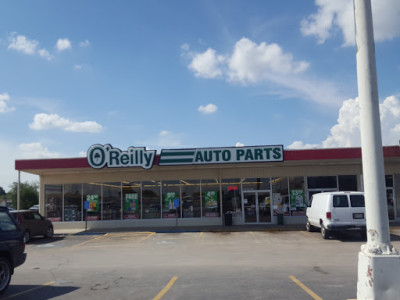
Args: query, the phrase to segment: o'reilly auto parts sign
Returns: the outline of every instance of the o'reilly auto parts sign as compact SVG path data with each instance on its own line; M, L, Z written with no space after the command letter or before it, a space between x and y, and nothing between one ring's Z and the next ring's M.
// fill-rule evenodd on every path
M276 146L264 146L242 147L210 148L182 149L170 149L161 151L159 166L176 165L190 165L236 163L265 162L278 162L283 161L283 145ZM125 167L141 167L145 169L151 169L157 152L154 150L148 150L142 147L130 147L125 151L113 147L109 144L103 145L97 144L90 147L87 154L87 159L90 166L97 169L106 167L110 168Z
M208 148L186 149L166 150L162 150L159 164L160 166L171 165L210 164L233 163L265 162L276 162L283 161L283 148L282 144L277 146L262 146L246 147L224 148Z

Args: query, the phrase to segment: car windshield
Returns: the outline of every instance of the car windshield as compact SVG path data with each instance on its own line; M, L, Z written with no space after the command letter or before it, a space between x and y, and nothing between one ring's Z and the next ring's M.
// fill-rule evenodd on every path
M353 207L365 207L364 195L350 195L350 200L352 208Z
M15 224L9 215L5 212L0 212L0 231L14 231L16 230L16 226Z

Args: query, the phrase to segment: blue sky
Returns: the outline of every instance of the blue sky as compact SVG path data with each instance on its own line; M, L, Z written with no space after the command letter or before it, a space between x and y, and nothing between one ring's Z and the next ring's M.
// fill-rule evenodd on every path
M113 1L22 1L2 0L0 4L0 142L0 186L7 191L10 184L18 179L14 167L15 159L71 157L85 156L90 145L109 143L124 150L131 146L142 146L156 150L172 148L245 146L283 144L285 149L352 147L360 147L353 9L352 0L285 1L246 0L190 1L181 0ZM372 0L375 30L376 51L383 140L384 145L397 145L400 138L400 2L396 0ZM22 173L22 181L38 179Z

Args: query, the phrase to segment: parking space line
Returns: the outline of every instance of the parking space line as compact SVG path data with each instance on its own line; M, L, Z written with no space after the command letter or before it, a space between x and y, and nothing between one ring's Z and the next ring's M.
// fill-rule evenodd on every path
M78 247L89 243L102 238L108 235L108 233L106 233L106 234L98 236L98 237L91 239L75 245L72 247Z
M14 294L9 296L5 298L4 299L4 300L9 299L11 299L18 296L31 292L44 287L49 286L55 283L55 281L51 281L51 282L46 283L31 289Z
M324 300L316 294L310 289L301 282L295 277L293 276L289 276L290 279L300 287L314 299L317 300Z
M169 290L178 278L177 276L173 276L172 278L166 286L159 292L157 296L152 299L154 300L158 300L162 298Z
M147 239L156 234L156 232L147 232L148 235L142 238L139 242L140 243Z

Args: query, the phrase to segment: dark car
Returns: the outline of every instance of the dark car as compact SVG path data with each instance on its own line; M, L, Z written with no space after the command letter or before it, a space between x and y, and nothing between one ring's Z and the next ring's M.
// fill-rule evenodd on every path
M26 258L24 238L23 233L21 229L17 224L15 220L11 216L7 208L5 207L0 207L0 294L2 294L8 287L15 268L19 266L25 262Z
M39 236L43 236L47 238L53 237L54 229L51 221L45 218L35 211L27 210L22 210L18 211L12 211L11 214L15 219L22 230L24 234L25 243L28 243L31 237Z

